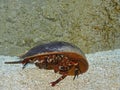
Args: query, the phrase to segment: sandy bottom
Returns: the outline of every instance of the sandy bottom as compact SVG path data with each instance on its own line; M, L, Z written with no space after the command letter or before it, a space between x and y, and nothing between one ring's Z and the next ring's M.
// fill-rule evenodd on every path
M22 65L19 64L15 65L5 65L4 62L7 61L12 61L19 60L18 57L4 56L1 55L0 58L0 90L120 90L120 49L116 49L118 50L113 50L101 52L99 52L92 54L86 54L89 64L89 70L85 73L81 75L73 81L73 76L69 76L59 83L54 87L51 87L50 84L51 81L54 81L62 75L56 74L55 74L53 70L48 71L48 70L41 69L41 70L36 67L33 65L29 65L23 70L21 69Z

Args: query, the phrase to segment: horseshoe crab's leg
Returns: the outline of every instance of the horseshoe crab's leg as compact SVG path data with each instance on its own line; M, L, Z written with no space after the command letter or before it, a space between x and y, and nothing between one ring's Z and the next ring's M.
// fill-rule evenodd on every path
M54 86L62 80L68 75L66 74L63 75L55 81L53 82L51 82L51 86Z
M75 66L74 77L73 79L74 81L77 75L78 78L79 72L82 73L78 65L80 64L76 65L78 66Z

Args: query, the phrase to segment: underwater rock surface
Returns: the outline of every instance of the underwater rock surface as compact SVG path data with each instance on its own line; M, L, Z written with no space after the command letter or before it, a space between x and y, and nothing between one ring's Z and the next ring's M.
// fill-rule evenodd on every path
M1 55L0 58L0 90L57 90L80 90L119 90L120 88L120 49L115 49L117 50L112 50L94 53L92 54L86 54L89 64L89 68L87 72L81 75L73 81L73 77L71 76L69 76L59 83L54 87L52 87L50 86L50 82L55 80L61 76L62 75L56 74L55 74L53 70L48 71L50 70L39 69L33 65L29 65L23 70L21 69L22 65L16 64L18 65L12 65L4 64L5 61L12 61L19 60L19 58L17 57L5 56Z
M105 50L109 50L116 49L120 48L120 1L118 0L51 0L0 0L0 54L5 55L19 55L29 49L36 45L52 41L65 41L74 44L80 48L86 53L91 53Z

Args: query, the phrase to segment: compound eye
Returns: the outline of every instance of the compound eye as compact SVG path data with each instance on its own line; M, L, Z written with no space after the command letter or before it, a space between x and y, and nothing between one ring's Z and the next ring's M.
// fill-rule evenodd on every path
M59 66L59 70L64 70L64 67L63 66Z
M64 72L69 70L69 67L61 66L59 66L59 70L61 71L65 71Z

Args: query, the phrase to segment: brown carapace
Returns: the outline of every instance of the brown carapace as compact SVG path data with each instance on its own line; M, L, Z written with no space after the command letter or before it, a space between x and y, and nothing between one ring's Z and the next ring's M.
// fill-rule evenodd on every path
M89 66L85 56L83 52L77 47L69 43L65 42L55 41L56 42L52 42L45 44L39 45L35 47L34 47L28 51L28 52L21 56L19 57L23 60L19 61L7 62L4 63L7 64L19 64L19 63L23 64L23 70L28 63L32 63L34 64L41 69L54 70L55 73L57 73L57 72L62 75L60 78L53 82L51 82L51 86L54 86L62 80L67 76L69 75L70 76L74 76L73 80L80 74L81 74L87 71L88 70L88 66Z

